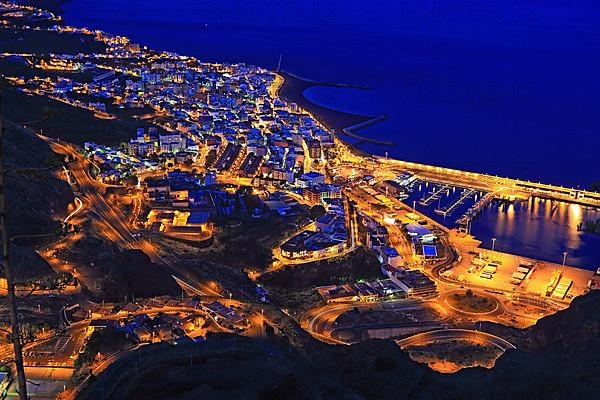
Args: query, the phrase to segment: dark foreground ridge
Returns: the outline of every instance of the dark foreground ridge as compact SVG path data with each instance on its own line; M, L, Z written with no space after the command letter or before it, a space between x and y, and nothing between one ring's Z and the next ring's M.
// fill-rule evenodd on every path
M424 365L415 363L391 341L373 340L352 346L328 346L304 337L305 345L299 353L281 338L273 335L268 340L262 341L222 334L210 336L206 342L173 345L159 344L146 346L114 363L82 393L81 399L134 399L157 398L186 399L201 398L220 399L232 398L269 399L462 399L470 398L493 399L514 399L531 398L558 399L593 398L600 388L598 352L600 348L600 293L593 292L574 301L569 309L541 320L527 332L519 350L509 351L499 359L493 369L475 368L462 370L455 374L445 375L434 372Z

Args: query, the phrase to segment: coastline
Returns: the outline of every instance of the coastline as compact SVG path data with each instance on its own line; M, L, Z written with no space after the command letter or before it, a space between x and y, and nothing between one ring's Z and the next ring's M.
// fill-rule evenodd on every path
M381 121L385 116L376 117L353 114L328 108L314 103L304 96L304 91L310 87L323 86L369 90L369 88L344 84L328 83L305 79L281 70L279 73L275 72L276 76L281 77L281 81L274 85L274 89L277 94L289 102L294 102L318 122L323 125L329 130L334 132L338 143L346 148L358 157L382 162L384 166L396 167L413 171L427 171L438 170L456 175L465 174L474 179L482 178L499 180L508 179L477 172L467 172L441 167L422 164L406 161L385 158L381 156L374 155L357 147L357 143L353 143L344 137L353 138L360 142L361 140L375 142L371 139L362 137L352 132L368 125ZM535 183L528 181L516 181L520 184ZM68 1L55 0L56 3L65 3Z
M396 143L381 141L356 134L355 131L387 119L387 115L373 116L367 116L340 111L319 105L307 99L303 94L304 90L312 87L319 86L346 88L362 88L342 83L338 84L319 82L297 76L284 71L272 72L282 80L281 86L274 92L279 96L289 102L295 103L328 129L333 130L337 138L345 145L360 155L372 158L400 168L405 168L417 171L437 170L449 172L457 175L462 173L476 177L500 180L509 180L523 185L536 184L556 187L560 187L555 184L492 174L484 172L451 168L439 165L427 164L387 157L370 153L355 146L357 145L344 140L341 136L350 137L360 142L367 142L392 146L396 146ZM595 199L598 193L577 187L560 185L561 189L577 191L585 195L590 195ZM578 203L576 199L572 198L570 202L594 208L599 207L583 203Z
M319 105L307 99L304 95L304 91L310 88L320 86L327 87L350 88L362 90L370 90L368 87L358 86L342 83L337 83L322 82L306 79L285 71L273 72L282 79L282 85L276 90L276 94L288 102L296 104L329 130L334 132L337 138L344 142L344 144L363 156L367 155L372 156L371 154L357 148L356 145L344 140L340 136L344 135L359 142L368 142L385 146L395 146L396 143L374 139L360 135L354 132L360 129L377 123L387 119L387 115L371 116L366 116L358 114L354 114L336 110Z
M317 86L340 87L350 87L340 84L324 83L303 78L283 71L275 72L278 82L274 94L281 97L288 102L295 103L316 120L329 130L333 130L337 141L355 156L377 160L391 166L418 171L425 171L433 169L451 170L444 167L434 167L422 164L396 159L390 159L370 153L357 147L363 137L352 132L386 119L386 116L372 117L363 116L327 108L319 105L307 99L303 94L304 90ZM565 268L587 273L594 269L592 265L582 266L566 266ZM496 176L479 172L466 172L474 177L502 179ZM478 249L489 250L487 246L482 245L482 240L472 237L479 242ZM556 263L549 259L542 258L536 260L554 265ZM529 259L520 252L512 250L510 254ZM345 140L344 136L358 140L357 144ZM531 181L522 181L518 179L514 181L525 184L532 183ZM357 121L352 125L342 126L349 121ZM377 143L377 140L365 139L373 143ZM458 169L451 172L459 173ZM430 218L424 215L428 220Z

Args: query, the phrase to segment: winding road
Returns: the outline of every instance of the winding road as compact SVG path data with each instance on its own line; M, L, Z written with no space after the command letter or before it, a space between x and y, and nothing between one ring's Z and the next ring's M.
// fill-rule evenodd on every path
M222 297L222 295L203 283L191 276L188 272L178 268L159 254L155 246L148 240L136 234L129 225L127 219L119 210L115 210L106 200L102 194L107 186L94 179L88 172L92 164L82 156L78 148L72 144L56 140L42 135L37 135L43 140L47 142L53 151L70 157L73 161L68 164L68 180L71 185L79 189L80 197L89 204L90 211L98 217L98 221L103 227L102 233L121 248L130 250L137 249L142 251L150 257L153 262L163 265L170 269L179 280L184 281L190 286L194 288L196 293L200 295Z
M437 341L459 339L468 340L478 344L495 346L502 351L505 351L511 349L517 349L514 345L506 340L494 335L485 332L463 329L441 329L417 334L404 339L396 340L396 342L402 349L413 346L423 346Z

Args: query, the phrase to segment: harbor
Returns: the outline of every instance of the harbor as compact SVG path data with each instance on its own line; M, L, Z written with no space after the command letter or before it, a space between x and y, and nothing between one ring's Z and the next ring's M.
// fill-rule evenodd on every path
M448 196L449 192L449 188L451 188L447 185L443 185L438 187L434 187L431 191L427 193L427 196L422 198L419 202L420 205L426 207L430 205L435 201L441 200L442 194L445 192Z
M446 217L450 215L461 205L468 199L472 197L476 197L477 195L475 189L464 189L460 197L449 205L442 208L436 208L435 211L436 213Z
M507 197L495 192L484 192L471 188L454 186L417 179L408 186L407 198L403 199L404 203L450 229L456 229L459 234L471 234L480 242L482 248L491 249L494 245L496 250L546 262L561 263L565 252L567 253L567 264L588 270L595 270L600 262L598 251L600 247L600 235L578 231L577 226L583 221L600 219L600 210L576 204L532 197L527 200ZM537 239L541 236L545 237L543 241Z

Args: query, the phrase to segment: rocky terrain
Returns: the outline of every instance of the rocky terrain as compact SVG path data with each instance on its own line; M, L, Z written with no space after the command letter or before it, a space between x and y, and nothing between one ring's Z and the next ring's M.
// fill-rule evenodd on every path
M24 280L45 275L52 272L47 263L30 248L32 244L50 240L58 235L61 225L60 221L66 214L68 204L73 201L72 191L66 182L57 178L55 174L62 163L62 159L52 152L47 145L30 131L9 122L5 121L5 133L4 144L7 190L7 213L8 231L11 238L11 252L17 280Z
M185 357L177 356L179 346L155 345L143 349L141 373L134 379L127 378L129 372L121 370L127 365L134 365L138 355L134 354L113 365L86 392L83 398L96 398L110 389L128 398L151 398L151 394L168 393L170 398L191 399L201 395L216 399L224 398L273 399L498 399L571 399L594 398L600 387L600 361L597 356L600 345L600 292L594 292L574 300L571 308L543 319L526 333L532 345L530 350L519 349L507 352L497 360L494 369L478 368L464 369L454 374L441 374L415 362L393 342L388 340L373 340L352 346L329 346L315 341L306 334L291 327L282 329L295 345L287 346L283 338L271 337L263 341L225 336L211 336L205 344L188 344ZM149 357L158 357L155 364L143 366L145 353Z
M600 361L597 355L600 348L600 292L593 292L583 297L575 299L570 308L541 320L529 330L527 336L530 343L530 350L515 350L507 352L497 360L494 369L475 368L465 369L451 375L439 374L422 365L417 365L393 343L388 341L371 341L337 351L336 364L342 365L340 378L367 398L380 399L415 398L430 399L435 398L444 399L453 398L514 399L529 398L560 399L593 398L600 388L600 381L596 378L600 372Z

